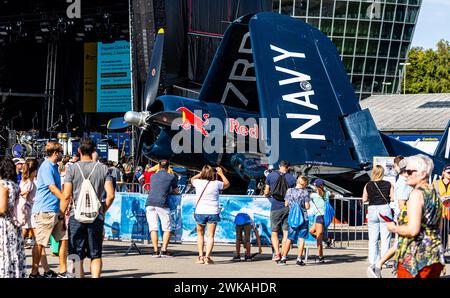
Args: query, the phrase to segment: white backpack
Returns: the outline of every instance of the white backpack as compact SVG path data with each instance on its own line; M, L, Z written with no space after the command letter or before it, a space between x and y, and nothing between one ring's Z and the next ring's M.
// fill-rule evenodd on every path
M95 170L95 169L99 162L97 162L88 177L89 178L85 178L80 166L77 162L76 164L78 167L83 178L83 180L76 205L74 205L74 215L76 220L81 223L92 223L98 217L101 206L101 203L93 186L89 179Z

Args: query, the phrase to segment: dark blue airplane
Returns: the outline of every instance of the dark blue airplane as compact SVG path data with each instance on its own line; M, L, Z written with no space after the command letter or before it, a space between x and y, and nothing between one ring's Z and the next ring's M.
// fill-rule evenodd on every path
M172 163L191 169L198 170L206 163L223 167L243 181L263 179L268 165L276 165L282 159L290 161L296 171L322 177L334 184L346 189L358 194L367 180L374 156L409 156L423 152L386 135L379 132L369 111L361 108L334 44L319 30L299 20L276 13L260 13L241 17L230 24L217 51L198 98L194 99L168 95L156 97L157 93L162 56L164 33L161 29L155 43L145 92L146 112L127 112L115 128L131 124L141 128L138 152L150 159L170 159ZM200 135L202 139L225 135L224 139L216 138L216 142L223 141L224 153L202 151L197 153L174 153L170 143L177 132L192 126L191 136ZM439 174L445 163L449 162L448 127L433 157L435 172ZM242 142L248 145L252 136L260 141L257 150L242 153L226 151L235 148ZM207 122L214 118L221 119L224 124L219 131ZM243 120L264 118L269 121L259 120L255 127L246 125ZM177 130L170 128L177 117L182 119ZM229 131L238 132L230 139ZM278 127L273 123L271 119L278 119ZM239 139L238 134L247 136Z

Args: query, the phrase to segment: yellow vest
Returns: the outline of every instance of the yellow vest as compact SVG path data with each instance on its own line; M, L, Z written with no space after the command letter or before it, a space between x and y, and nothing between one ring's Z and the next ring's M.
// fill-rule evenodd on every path
M450 184L447 188L445 185L442 178L438 180L436 180L434 184L435 190L438 196L441 200L441 202L443 202L447 200L450 200ZM443 218L444 216L448 219L450 219L450 209L444 207L443 210Z

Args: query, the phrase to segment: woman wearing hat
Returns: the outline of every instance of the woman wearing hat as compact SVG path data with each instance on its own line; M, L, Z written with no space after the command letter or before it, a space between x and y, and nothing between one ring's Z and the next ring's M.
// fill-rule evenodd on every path
M315 217L315 221L312 225L309 231L317 240L318 254L319 256L318 263L325 263L323 255L323 239L324 225L325 203L331 198L331 193L324 190L324 181L319 178L313 181L314 191L311 195L311 202L310 206L311 208L307 211L316 215Z

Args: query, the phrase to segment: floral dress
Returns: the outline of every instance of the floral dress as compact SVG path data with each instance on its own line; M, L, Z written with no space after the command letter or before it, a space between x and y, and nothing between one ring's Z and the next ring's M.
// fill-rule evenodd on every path
M20 227L16 227L11 220L10 214L14 211L14 202L19 199L20 192L19 187L15 182L3 180L0 180L0 183L9 190L8 202L7 203L8 211L5 215L0 216L0 278L26 278L26 273L25 252L24 252L22 231Z
M398 247L395 257L396 267L400 263L412 276L416 276L421 269L439 262L445 266L444 257L444 252L440 236L440 225L442 210L442 205L440 200L432 188L418 188L423 192L424 200L424 204L421 222L421 227L418 235L413 238L399 236ZM407 212L406 205L401 211L398 221L400 226L408 223Z

